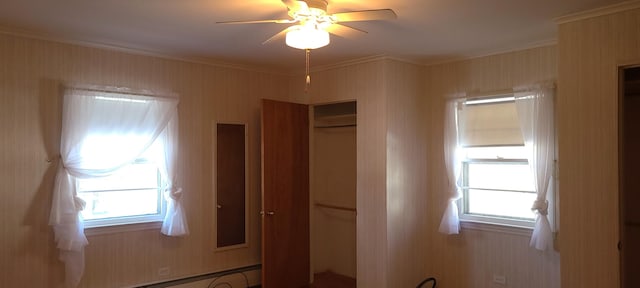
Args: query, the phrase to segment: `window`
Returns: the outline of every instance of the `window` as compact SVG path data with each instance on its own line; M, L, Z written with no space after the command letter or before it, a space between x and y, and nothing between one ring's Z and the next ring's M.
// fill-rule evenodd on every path
M487 99L466 101L458 111L459 139L461 139L461 183L462 197L459 207L462 221L479 222L522 227L533 227L536 215L531 210L532 203L536 200L536 195L532 172L528 166L527 155L519 125L515 104L513 97L500 97Z
M178 98L173 95L166 97L145 91L134 92L124 87L106 87L87 86L83 87L67 87L64 92L60 149L61 166L59 164L53 191L49 223L53 228L57 247L64 253L73 252L61 258L65 263L69 283L77 284L82 275L84 263L83 248L89 243L82 228L163 220L160 233L170 236L188 235L189 231L181 202L182 190L178 183L176 159L178 150ZM85 200L84 208L81 202L78 198ZM172 197L162 197L165 192Z
M57 215L62 211L67 211L62 205L73 206L74 210L79 210L85 227L95 227L150 222L162 222L166 214L175 215L164 211L175 208L181 189L175 186L175 159L177 143L177 99L169 97L161 97L88 89L68 89L65 94L61 151L61 156L65 164L63 174L67 173L69 177L61 178L57 187L65 201L71 200L75 203L54 201L54 215L58 219L67 219ZM76 196L84 201L84 207L80 208L74 199ZM171 192L171 199L165 201L164 192ZM166 224L161 231L179 226Z
M85 207L81 212L86 228L163 221L166 207L162 192L165 185L159 165L163 160L163 144L161 139L156 139L151 145L145 144L152 140L156 129L156 117L146 120L150 127L134 129L130 126L114 125L112 121L123 121L106 114L102 123L94 124L87 132L78 150L81 158L85 160L89 167L106 167L97 170L88 177L80 177L76 179L78 197L85 201ZM150 98L102 95L94 97L92 102L110 109L116 115L125 115L120 117L131 117L131 114L140 114L154 104Z
M96 227L159 221L163 221L166 205L162 194L163 180L159 168L152 160L150 150L132 163L120 169L113 174L105 177L78 179L78 196L85 201L86 205L82 213L85 223L85 227Z

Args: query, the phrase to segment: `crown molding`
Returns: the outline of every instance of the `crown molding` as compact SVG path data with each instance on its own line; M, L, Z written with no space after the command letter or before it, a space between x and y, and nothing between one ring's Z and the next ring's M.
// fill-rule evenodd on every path
M347 60L335 63L316 66L317 67L311 67L310 72L319 72L343 68L355 65L362 64L370 63L380 61L389 60L409 64L418 66L423 67L424 63L400 57L395 56L391 56L384 54L379 54L381 55L376 55ZM291 70L291 75L299 75L304 73L297 71Z
M557 39L553 38L554 39L549 39L530 43L526 45L519 46L506 49L500 49L492 50L487 52L474 54L462 55L458 57L453 57L439 61L426 61L421 64L427 67L439 65L470 60L494 56L511 53L515 53L539 48L555 46L557 45Z
M632 0L598 8L594 9L570 14L556 18L555 21L558 24L563 24L587 19L597 17L613 14L630 10L636 9L640 9L640 1L636 0Z
M134 48L123 45L119 45L95 42L71 39L39 32L0 25L0 35L6 35L31 39L58 43L118 52L135 55L159 58L167 60L171 60L211 66L219 68L223 68L248 71L253 72L283 75L290 75L285 69L265 68L258 65L241 64L222 61L211 58L201 57L174 55L160 51L155 51L138 47Z
M311 72L320 72L324 71L337 69L346 67L360 64L364 64L378 61L386 59L388 57L385 55L374 55L372 56L363 57L337 62L337 63L321 65L311 68ZM299 73L294 73L295 74L301 74Z
M418 61L400 57L383 54L349 60L336 63L312 67L310 72L320 72L335 69L347 67L355 65L368 63L385 60L390 60L418 66L425 67L464 61L505 54L511 53L515 53L533 49L555 46L557 45L557 39L554 38L530 43L525 45L514 47L508 49L494 50L487 52L475 54L463 55L440 60L441 61ZM290 70L291 75L298 75L303 73L298 71Z
M401 57L393 56L387 56L385 59L403 63L408 64L410 64L418 66L424 66L426 65L422 62L415 60L405 58Z

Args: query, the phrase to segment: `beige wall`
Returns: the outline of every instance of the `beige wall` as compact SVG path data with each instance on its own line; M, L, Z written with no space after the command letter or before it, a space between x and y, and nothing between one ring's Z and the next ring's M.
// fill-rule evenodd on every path
M425 79L428 102L425 111L430 116L425 127L428 132L428 177L429 181L428 214L428 223L426 233L428 246L427 261L429 274L438 278L440 287L471 287L476 288L493 287L492 278L494 274L506 276L508 287L560 287L560 258L557 252L539 252L528 246L530 234L517 231L511 233L484 231L463 228L461 234L453 236L447 236L438 233L439 224L446 205L447 198L444 192L447 188L443 154L443 130L444 108L446 99L464 92L477 95L510 89L517 86L531 84L541 81L555 79L557 75L557 50L555 46L545 47L443 64L426 67Z
M51 229L47 224L56 164L48 164L45 160L58 155L61 114L61 88L67 83L106 85L175 92L180 95L180 180L185 192L184 201L191 231L189 237L173 238L162 236L157 229L90 236L86 252L86 271L80 287L119 287L162 280L157 274L160 267L169 267L171 272L167 279L258 263L260 259L259 206L259 98L282 98L287 95L287 78L272 74L198 64L30 39L6 35L0 35L0 173L1 192L0 216L3 220L0 230L0 287L57 287L63 276L63 268L58 260ZM249 248L213 253L212 188L212 159L211 140L212 122L219 120L249 123L250 133L250 221Z
M618 125L618 69L619 65L640 64L640 6L638 1L627 3L631 10L603 15L580 15L567 20L559 25L559 94L557 111L559 135L561 220L562 282L563 287L619 287L619 254L617 248L619 236L618 173Z
M387 132L386 136L387 142L386 156L387 170L386 194L387 202L387 231L388 267L389 275L386 287L415 287L422 279L426 278L426 265L428 261L426 229L428 220L427 161L431 156L427 156L427 131L423 128L428 125L428 113L424 111L426 100L423 89L422 67L396 61L386 61L385 72L386 78Z

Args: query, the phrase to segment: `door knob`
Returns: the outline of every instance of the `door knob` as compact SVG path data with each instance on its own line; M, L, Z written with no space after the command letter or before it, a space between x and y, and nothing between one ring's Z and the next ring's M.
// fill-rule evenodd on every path
M266 214L267 216L271 216L275 215L275 212L273 211L268 211L265 213L266 212L262 211L259 213L263 216Z

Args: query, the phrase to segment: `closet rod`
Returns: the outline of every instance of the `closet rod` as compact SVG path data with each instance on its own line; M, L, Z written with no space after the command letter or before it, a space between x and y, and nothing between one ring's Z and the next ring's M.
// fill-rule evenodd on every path
M322 125L314 126L314 128L333 128L350 127L354 127L358 125L354 124L345 124L343 125Z
M315 205L315 206L320 207L333 209L340 210L356 212L357 214L357 212L356 208L345 207L341 206L326 204L316 202Z

